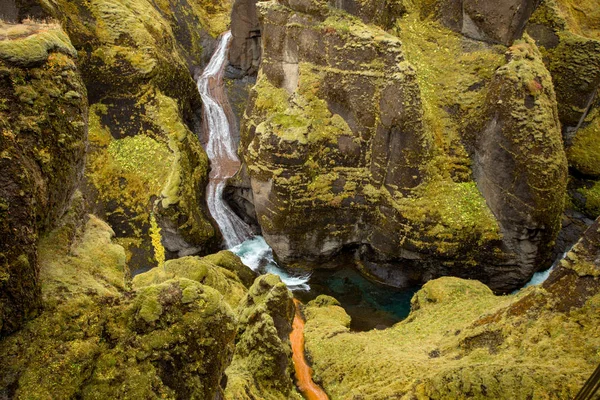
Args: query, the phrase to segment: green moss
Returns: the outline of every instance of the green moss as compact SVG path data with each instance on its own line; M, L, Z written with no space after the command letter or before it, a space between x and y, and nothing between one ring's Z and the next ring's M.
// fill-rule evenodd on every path
M578 189L578 192L585 197L584 211L589 217L594 219L600 216L600 181L594 183L591 187Z
M570 165L577 169L581 173L588 175L600 177L600 141L597 139L600 138L600 117L596 116L588 126L579 130L576 135L571 146L567 150L567 155Z
M579 35L591 38L596 40L600 40L600 10L598 10L597 4L592 0L575 1L573 0L555 0L556 3L565 20L569 30Z
M462 180L470 179L470 160L460 139L473 140L466 136L468 124L481 117L482 109L488 90L488 86L495 71L503 62L503 46L493 47L479 43L473 43L467 52L464 48L464 39L460 34L453 32L434 21L422 21L416 14L410 14L397 21L396 33L403 43L403 49L409 62L415 66L424 110L424 122L433 139L437 156L440 160L435 165L440 169L440 173L446 177L454 176Z
M234 399L250 399L254 398L269 399L302 399L296 391L291 379L291 349L288 336L291 331L291 325L295 310L290 292L277 276L268 274L258 277L246 296L241 302L238 315L240 322L235 352L231 365L226 369L227 378L226 397Z
M569 314L557 313L552 304L544 305L546 300L553 297L542 289L530 288L515 296L497 297L484 285L476 281L469 281L452 278L441 278L429 282L412 299L413 310L407 319L386 330L355 333L348 331L349 318L342 308L330 302L310 302L305 310L307 320L305 329L306 349L312 360L316 379L320 382L332 399L360 397L366 399L382 399L406 396L418 398L457 398L469 393L478 398L510 398L558 396L573 397L597 363L600 356L595 350L598 340L585 334L594 331L599 317L594 310L600 297L596 296L589 299L586 304ZM533 297L536 305L523 314L521 305ZM556 358L561 360L560 367L555 364Z
M75 58L77 54L68 37L62 30L58 24L37 24L29 22L22 26L24 30L15 32L15 26L2 23L0 26L0 36L4 38L0 43L0 59L21 66L28 66L45 62L51 52L60 52Z
M238 257L231 254L220 254L208 256L203 258L195 257L184 257L167 261L163 268L157 267L147 272L135 276L132 283L134 288L142 288L151 285L155 285L177 277L189 279L213 288L217 290L222 294L229 305L235 310L242 297L246 294L247 290L241 281L236 272L221 266L222 265L230 266L234 263L240 263L238 258L237 260L229 260L230 257ZM242 267L239 267L239 271L243 271Z
M83 294L113 297L126 290L125 273L125 251L122 247L111 242L114 232L107 224L93 215L89 215L83 231L71 246L71 228L67 226L58 229L40 240L39 250L40 279L42 283L42 292L44 299L48 302L55 301L60 298L68 298Z

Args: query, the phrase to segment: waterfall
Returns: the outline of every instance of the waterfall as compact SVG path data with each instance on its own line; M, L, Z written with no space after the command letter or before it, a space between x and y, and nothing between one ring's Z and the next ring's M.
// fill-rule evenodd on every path
M208 130L208 141L206 147L206 151L212 167L207 188L207 202L210 213L217 223L220 229L227 248L231 248L241 243L252 236L251 228L233 212L223 199L222 195L226 180L234 175L240 166L226 113L222 105L223 101L217 101L225 98L223 86L223 72L226 64L229 44L231 39L231 32L226 32L221 38L217 48L210 61L198 81L198 89L203 102L204 116Z
M274 259L272 250L261 236L253 236L252 230L225 202L222 195L228 178L232 177L240 167L240 161L238 157L230 126L224 106L228 106L223 85L223 75L226 64L229 45L232 36L230 32L226 32L222 36L212 58L199 79L197 84L203 103L203 113L208 131L208 139L205 149L211 164L211 169L207 191L207 202L210 214L216 222L222 234L226 247L239 256L243 263L255 271L262 273L272 273L278 275L284 283L292 289L308 290L309 275L299 276L294 276L281 269L277 264Z

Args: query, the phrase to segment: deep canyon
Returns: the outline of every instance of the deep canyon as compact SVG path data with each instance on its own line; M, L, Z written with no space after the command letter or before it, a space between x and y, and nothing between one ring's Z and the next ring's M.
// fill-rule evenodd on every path
M279 0L0 0L0 399L313 399L571 399L598 398L600 351L600 2L589 0Z

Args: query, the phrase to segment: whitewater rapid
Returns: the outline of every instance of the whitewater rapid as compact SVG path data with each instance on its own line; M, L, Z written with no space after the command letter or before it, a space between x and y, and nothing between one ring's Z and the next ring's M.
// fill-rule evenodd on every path
M309 290L308 282L309 275L301 276L293 276L279 267L274 259L272 250L262 236L254 236L251 229L227 204L223 198L223 192L227 180L235 174L240 166L240 161L237 156L236 145L233 138L225 107L229 107L223 85L223 76L230 42L232 36L230 32L226 32L221 37L218 45L209 63L198 80L197 86L203 102L203 113L208 135L208 140L205 147L211 166L207 191L207 202L210 213L218 225L224 240L225 247L239 256L244 264L259 273L272 273L278 275L287 286L294 290Z

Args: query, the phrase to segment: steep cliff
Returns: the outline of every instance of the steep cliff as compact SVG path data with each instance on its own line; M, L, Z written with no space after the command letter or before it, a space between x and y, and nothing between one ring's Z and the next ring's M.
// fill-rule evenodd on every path
M21 2L21 14L35 8L39 14L60 20L79 54L79 60L90 103L90 146L86 172L86 197L90 203L90 210L110 223L122 245L126 247L132 269L146 268L158 261L151 240L154 219L161 232L167 257L209 253L218 247L218 233L208 215L204 194L209 168L208 160L198 138L201 129L201 102L193 77L208 60L214 46L214 37L226 29L229 7L226 2L210 4L194 1L153 2L144 0L116 1L57 1L46 2Z
M283 264L300 268L335 265L329 261L338 256L349 256L366 275L398 287L448 274L480 279L501 292L515 288L548 262L548 251L559 229L566 183L566 165L551 78L533 41L520 42L508 49L469 39L440 25L434 16L423 16L421 3L386 15L396 17L393 35L362 21L369 18L355 10L361 19L322 2L258 2L263 49L261 69L242 124L241 152L250 176L255 210L265 238ZM498 142L511 143L508 157L488 151ZM512 215L520 206L532 210L531 217ZM507 189L506 195L498 196L493 186ZM513 28L510 43L523 28ZM498 114L502 120L490 129ZM548 161L552 171L541 168ZM494 174L493 184L485 177ZM492 170L510 171L496 175Z
M87 103L86 90L75 62L77 54L65 32L57 24L28 23L13 25L0 22L0 172L0 269L0 336L12 332L20 327L24 320L36 314L41 305L37 253L38 237L53 226L69 206L73 194L82 175L86 147L87 125Z

